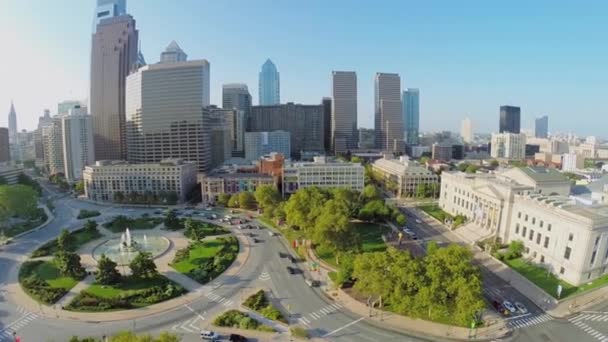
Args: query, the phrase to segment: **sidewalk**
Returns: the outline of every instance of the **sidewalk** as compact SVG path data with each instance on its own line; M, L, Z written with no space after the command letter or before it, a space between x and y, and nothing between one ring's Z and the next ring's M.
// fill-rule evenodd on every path
M95 275L88 275L81 281L77 284L65 295L58 301L55 305L62 308L68 305L80 292L88 287L94 283L95 279Z

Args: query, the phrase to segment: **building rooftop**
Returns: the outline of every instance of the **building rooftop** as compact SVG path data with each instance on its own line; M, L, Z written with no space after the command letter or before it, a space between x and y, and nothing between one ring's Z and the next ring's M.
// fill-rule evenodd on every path
M518 168L522 171L528 176L534 180L538 182L557 181L562 182L568 180L563 174L559 172L554 169L539 167L535 167L527 166L529 167L524 167Z

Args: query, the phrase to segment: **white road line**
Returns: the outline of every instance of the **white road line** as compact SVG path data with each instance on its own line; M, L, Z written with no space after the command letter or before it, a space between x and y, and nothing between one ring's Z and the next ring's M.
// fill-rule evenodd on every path
M309 324L310 323L306 322L304 318L299 318L298 321L302 324L308 326Z
M183 305L190 311L192 312L200 318L200 319L205 320L205 318L193 309L187 304Z
M364 319L366 318L362 317L345 325L337 329L326 334L321 337L324 338L325 338L351 326L355 324Z
M531 315L531 313L526 313L528 314L524 314L520 315L507 318L504 320L512 320L520 318L526 317Z
M322 316L317 315L319 314L314 313L310 313L310 316L313 317L314 320L316 320L320 318Z
M330 312L332 311L327 310L329 309L321 308L320 311L327 315L328 314L332 313Z
M338 311L341 307L341 305L337 303L335 303L331 305L336 308Z

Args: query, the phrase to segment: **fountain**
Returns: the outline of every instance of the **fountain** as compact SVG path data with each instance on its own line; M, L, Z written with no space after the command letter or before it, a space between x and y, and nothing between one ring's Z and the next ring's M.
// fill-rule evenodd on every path
M154 258L155 257L165 252L169 247L170 243L168 239L162 236L142 234L142 235L131 234L130 230L128 228L119 236L121 237L108 240L96 247L93 251L93 258L98 260L102 253L120 265L128 265L131 260L141 251L150 252Z

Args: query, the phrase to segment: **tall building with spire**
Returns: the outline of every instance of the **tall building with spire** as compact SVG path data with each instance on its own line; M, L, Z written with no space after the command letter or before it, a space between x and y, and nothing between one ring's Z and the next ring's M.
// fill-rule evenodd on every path
M18 129L17 126L17 118L16 113L13 102L11 100L11 104L8 116L8 121L9 139L10 143L15 144L16 142Z
M261 71L259 74L259 105L275 105L280 104L280 75L274 63L268 58L262 66Z
M178 62L187 61L187 55L179 46L175 41L171 41L171 42L167 47L161 54L160 62L165 63Z
M95 160L118 160L126 158L125 84L127 75L133 70L138 61L138 33L135 20L130 15L126 14L126 5L124 0L98 0L96 14L99 19L92 37L89 108L93 120L95 155Z

